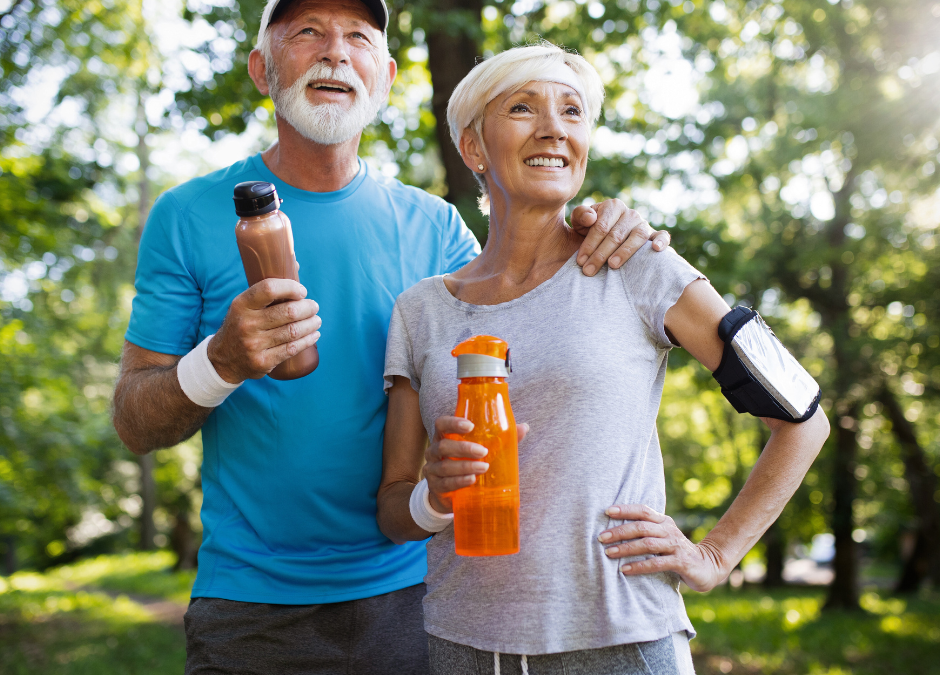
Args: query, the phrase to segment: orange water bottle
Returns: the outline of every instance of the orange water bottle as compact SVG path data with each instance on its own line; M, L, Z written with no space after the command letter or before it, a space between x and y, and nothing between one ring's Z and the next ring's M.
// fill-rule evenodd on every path
M470 420L475 426L470 433L448 437L473 442L488 448L488 455L482 460L489 463L489 470L472 485L451 493L454 515L454 531L456 554L464 556L493 556L519 553L519 497L518 442L516 425L510 405L506 378L510 371L509 348L506 342L493 336L475 336L459 344L451 353L458 359L458 399L456 416Z

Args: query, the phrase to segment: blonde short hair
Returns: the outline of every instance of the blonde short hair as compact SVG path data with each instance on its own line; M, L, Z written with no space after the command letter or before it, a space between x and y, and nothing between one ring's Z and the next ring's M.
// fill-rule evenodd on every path
M500 95L518 90L528 82L544 80L546 74L566 65L582 83L581 90L584 94L582 104L586 118L592 128L598 120L605 94L603 84L599 75L592 65L579 55L543 40L540 44L512 48L491 57L476 65L466 77L458 84L450 98L447 109L447 119L452 140L459 150L461 136L468 127L476 132L482 144L484 111L487 104ZM488 209L488 197L485 183L480 175L473 172L483 192L480 202L481 209ZM484 145L482 153L487 154Z

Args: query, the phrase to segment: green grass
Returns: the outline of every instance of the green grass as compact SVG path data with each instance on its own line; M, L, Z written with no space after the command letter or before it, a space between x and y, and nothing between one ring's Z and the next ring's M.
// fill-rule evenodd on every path
M90 675L132 675L148 673L181 673L185 662L185 642L181 627L158 624L145 609L123 595L114 599L104 593L70 590L56 574L45 575L21 573L0 579L0 670L4 675L49 674Z
M825 589L791 588L768 592L750 588L736 589L722 588L707 594L685 593L688 612L700 634L692 643L698 675L742 674L755 675L940 675L940 596L901 599L872 592L863 594L864 613L821 612ZM124 594L114 598L97 589L136 596L153 596L186 604L195 573L172 573L170 553L158 552L103 556L38 574L20 573L0 580L0 673L7 675L85 674L106 675L181 673L185 659L185 642L181 627L159 624L146 610Z
M699 634L692 644L698 675L725 673L749 673L765 675L867 675L871 674L940 675L940 597L900 599L868 592L861 597L865 612L821 612L826 590L793 588L770 592L722 588L704 595L689 592L684 595L688 612Z
M195 579L195 571L170 572L176 556L167 551L144 553L128 553L120 555L105 555L59 568L48 573L48 577L60 580L70 585L89 586L112 591L157 597L184 604L188 603L192 586Z

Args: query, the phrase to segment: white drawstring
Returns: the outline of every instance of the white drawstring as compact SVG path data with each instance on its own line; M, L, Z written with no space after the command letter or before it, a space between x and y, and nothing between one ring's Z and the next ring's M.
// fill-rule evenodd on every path
M494 652L494 675L501 675L500 656L500 652ZM528 671L527 656L523 654L520 661L521 665L521 669L522 675L529 675Z

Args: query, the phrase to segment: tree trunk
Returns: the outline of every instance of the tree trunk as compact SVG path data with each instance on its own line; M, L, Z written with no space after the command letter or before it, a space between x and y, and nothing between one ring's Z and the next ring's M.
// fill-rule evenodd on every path
M150 166L149 149L146 143L146 138L149 132L149 126L146 116L144 95L140 94L138 100L136 131L138 135L137 156L139 163L140 177L138 183L139 198L138 205L138 221L135 240L139 243L148 216L151 203L151 187L148 173Z
M786 540L785 535L778 521L775 521L765 533L762 538L765 544L766 572L763 584L764 588L777 588L786 585L783 575Z
M143 456L138 456L138 462L140 469L140 495L142 499L142 507L139 520L140 538L139 548L143 551L153 550L155 546L154 539L156 532L154 521L154 512L156 504L156 488L153 476L154 457L151 453Z
M4 572L5 576L9 576L15 573L18 567L17 562L15 545L16 541L14 535L7 535L3 537L4 549L4 554L3 558Z
M833 496L832 527L835 540L834 576L825 605L828 609L858 610L858 550L852 535L854 528L854 502L856 491L855 463L857 448L858 389L866 366L865 360L859 357L859 342L852 338L853 321L847 298L851 282L850 268L840 258L840 252L846 241L845 228L851 217L851 205L849 200L855 180L853 168L847 174L842 188L833 195L837 215L827 226L826 239L831 255L829 262L832 272L830 287L826 288L820 283L815 289L817 307L823 324L834 340L833 351L836 369L833 385L834 403L833 426L836 430L835 455L833 459Z
M924 579L928 576L930 567L930 548L936 548L935 544L931 543L921 527L917 528L915 542L910 554L903 561L902 568L895 589L895 593L917 593Z
M174 571L195 569L197 565L197 558L198 546L195 540L195 536L189 522L188 511L181 508L176 514L173 528L170 535L171 547L178 557L174 567ZM182 499L189 499L184 495Z
M853 506L856 480L854 475L857 425L857 403L853 403L845 414L840 417L836 426L836 444L833 471L833 497L832 528L835 539L834 580L830 586L825 608L830 609L858 610L858 569L857 546L852 536L854 527Z
M481 241L485 240L485 223L476 206L479 189L473 174L466 166L451 139L446 114L447 104L454 89L475 65L479 54L478 38L481 28L482 0L442 0L427 8L430 23L427 30L428 62L433 86L432 109L437 121L436 132L448 185L447 200L459 208L464 219Z
M150 203L149 152L146 142L146 137L149 130L145 109L145 96L141 91L138 96L138 103L136 129L138 136L137 156L139 161L139 175L138 188L139 194L136 238L139 243L149 213ZM146 551L155 549L154 538L157 532L153 518L156 505L156 488L153 476L154 458L152 453L138 458L138 463L140 470L140 495L142 499L142 507L140 517L140 549Z
M879 393L879 398L892 425L893 431L900 447L905 470L905 477L909 485L912 501L916 515L916 542L912 554L905 562L897 588L898 592L916 592L924 579L930 577L935 587L940 587L940 510L934 499L938 486L937 476L930 469L923 449L918 442L913 425L906 418L897 398L886 385Z

